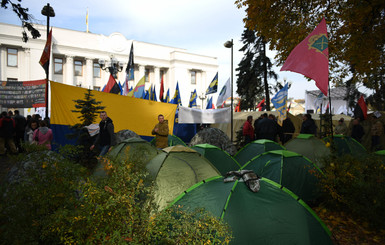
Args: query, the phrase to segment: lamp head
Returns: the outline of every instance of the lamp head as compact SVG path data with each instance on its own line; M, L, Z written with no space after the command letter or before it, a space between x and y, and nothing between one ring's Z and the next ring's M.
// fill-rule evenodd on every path
M231 48L233 45L233 41L232 40L230 41L226 41L224 44L225 47L227 48Z
M103 68L105 64L105 60L101 59L99 59L98 62L101 68Z

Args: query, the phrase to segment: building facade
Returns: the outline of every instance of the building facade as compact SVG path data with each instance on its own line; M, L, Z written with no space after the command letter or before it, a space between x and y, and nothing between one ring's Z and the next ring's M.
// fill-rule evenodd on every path
M107 36L98 34L71 30L56 27L52 27L52 46L49 79L53 81L69 85L100 90L106 85L110 74L107 70L102 70L98 60L105 60L107 67L113 57L124 67L117 75L117 81L125 82L125 69L128 63L131 43L134 47L135 81L128 86L134 86L144 75L146 80L145 89L148 89L151 85L155 86L157 95L159 97L160 85L162 77L164 82L164 92L170 91L170 97L173 97L178 82L183 106L188 106L191 93L195 88L198 95L204 93L213 78L218 70L218 63L217 58L208 56L190 53L184 49L137 41L128 39L120 33L115 32ZM39 62L42 53L46 42L46 26L36 25L41 34L41 39L31 39L26 43L22 42L21 26L0 23L0 81L25 81L45 79L45 73ZM203 100L197 100L199 108Z

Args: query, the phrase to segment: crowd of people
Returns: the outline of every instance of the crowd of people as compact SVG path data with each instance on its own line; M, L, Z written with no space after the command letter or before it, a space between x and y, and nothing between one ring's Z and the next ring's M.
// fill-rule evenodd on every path
M39 114L29 115L25 117L21 115L18 110L13 111L2 111L0 118L0 156L7 154L16 154L23 151L23 144L33 144L45 146L49 151L51 148L51 143L53 139L53 135L52 131L49 127L49 118L43 120Z

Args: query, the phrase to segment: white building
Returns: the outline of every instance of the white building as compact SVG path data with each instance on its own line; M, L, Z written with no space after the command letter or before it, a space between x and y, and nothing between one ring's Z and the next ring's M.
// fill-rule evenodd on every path
M325 113L329 103L329 97L324 96L323 93L320 97L321 91L319 90L314 90L310 91L306 91L305 96L305 113L319 113L322 105L322 113ZM331 100L331 110L332 114L343 114L348 115L350 111L347 106L347 102L346 98L347 94L347 91L345 87L330 88Z
M122 84L125 79L125 71L128 61L132 42L134 46L135 84L129 84L133 87L144 75L146 78L145 90L155 84L157 96L159 96L161 78L163 75L165 95L170 88L170 98L174 95L176 85L178 81L183 106L188 106L191 93L195 88L198 95L204 93L218 70L218 58L190 53L184 49L142 42L128 39L120 33L115 32L107 36L100 34L89 33L54 27L52 33L52 47L49 77L50 80L70 85L101 90L107 82L109 77L109 72L101 69L98 60L103 59L109 63L110 57L113 57L123 64L123 71L119 72L117 78ZM36 39L30 38L27 43L22 42L21 26L0 23L0 81L25 81L45 79L44 69L40 66L39 61L46 42L46 26L40 25L35 26L40 32L42 38ZM198 99L197 104L201 106L202 101Z

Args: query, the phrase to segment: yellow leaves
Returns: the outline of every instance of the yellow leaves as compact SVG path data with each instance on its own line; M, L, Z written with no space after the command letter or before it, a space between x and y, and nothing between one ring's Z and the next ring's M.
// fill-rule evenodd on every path
M324 145L328 148L331 146L330 142L328 142Z
M47 162L43 162L42 167L43 169L47 167Z

